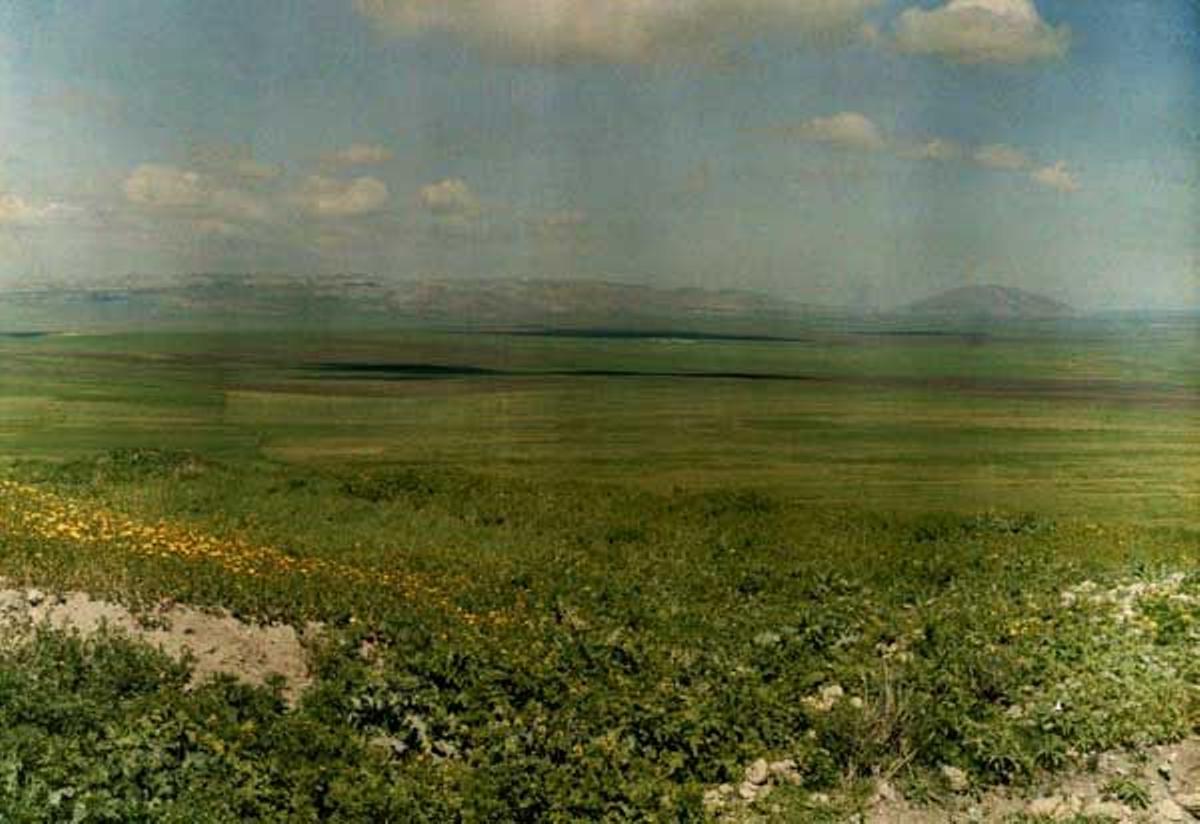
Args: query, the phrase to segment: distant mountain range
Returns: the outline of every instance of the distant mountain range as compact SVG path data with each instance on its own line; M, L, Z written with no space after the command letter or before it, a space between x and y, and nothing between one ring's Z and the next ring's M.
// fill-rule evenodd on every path
M185 276L139 277L103 285L66 284L0 291L0 331L145 324L169 326L324 324L421 325L461 328L587 330L679 330L741 335L790 335L797 327L819 321L943 324L998 323L1073 317L1076 313L1066 304L1022 290L992 285L963 287L942 293L889 313L870 313L804 303L746 290L656 287L596 280L500 279L478 280L429 279L396 281L354 274L314 277L266 274L198 274Z
M832 309L804 304L750 291L691 288L661 288L604 281L507 279L479 280L436 279L392 281L357 275L302 277L275 275L207 274L103 286L55 286L0 292L0 319L17 315L81 322L120 322L123 317L146 321L202 323L207 320L306 321L355 321L385 323L418 323L462 327L538 327L557 328L727 325L753 327L777 322L840 313Z
M1066 304L1047 297L1020 289L995 285L979 285L952 289L908 305L902 312L907 315L924 318L960 321L988 321L995 322L1050 319L1074 317L1077 313L1073 308Z

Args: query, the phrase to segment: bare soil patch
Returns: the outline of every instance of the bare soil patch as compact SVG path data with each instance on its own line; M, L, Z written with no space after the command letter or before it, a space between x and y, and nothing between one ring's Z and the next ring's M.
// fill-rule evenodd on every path
M120 603L96 599L84 592L50 593L32 588L6 588L0 578L0 629L32 632L36 626L43 625L88 635L106 628L145 642L178 659L190 654L193 665L193 683L199 683L217 674L228 674L249 684L262 685L273 675L283 677L285 698L293 702L311 681L303 640L320 628L310 624L302 635L289 625L257 625L241 621L226 612L202 611L188 606L165 602L148 613L136 613Z

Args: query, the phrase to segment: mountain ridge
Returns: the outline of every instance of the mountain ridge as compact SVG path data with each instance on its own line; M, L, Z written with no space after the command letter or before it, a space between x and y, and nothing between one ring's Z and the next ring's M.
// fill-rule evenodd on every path
M472 279L429 278L394 280L363 274L347 274L316 277L296 275L204 273L174 277L125 278L111 283L47 285L0 291L0 309L19 309L51 316L119 318L131 314L164 321L219 319L276 319L319 320L324 317L371 322L429 323L455 326L536 327L617 327L675 323L769 323L845 314L847 310L804 303L750 290L691 287L659 287L608 280L565 280L518 278Z
M1079 313L1068 304L1031 291L994 284L982 284L953 288L909 304L902 309L902 314L909 316L958 320L984 320L993 322L1049 319L1074 317Z

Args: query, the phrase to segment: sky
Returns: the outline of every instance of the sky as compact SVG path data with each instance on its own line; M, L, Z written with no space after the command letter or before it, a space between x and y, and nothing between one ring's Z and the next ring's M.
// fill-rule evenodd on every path
M1190 0L328 0L8 0L0 6L0 287L47 281L95 282L193 272L369 273L380 278L554 278L758 290L801 302L883 308L963 285L993 283L1035 290L1083 308L1193 308L1200 304L1200 3Z

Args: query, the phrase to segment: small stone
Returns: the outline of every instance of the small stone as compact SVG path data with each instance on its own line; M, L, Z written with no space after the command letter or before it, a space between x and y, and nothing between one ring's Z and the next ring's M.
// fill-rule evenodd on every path
M719 788L713 788L705 791L703 797L703 805L706 811L713 812L722 808L725 804L726 796L722 794Z
M814 804L824 806L830 804L830 797L827 793L817 792L819 793L814 793L809 797L809 801Z
M1179 804L1170 798L1166 798L1159 802L1154 808L1155 821L1176 822L1183 822L1188 816L1188 812Z
M876 805L888 803L894 803L899 800L899 794L891 783L885 779L882 779L877 782L874 793L871 800L871 805Z
M969 787L969 779L966 773L962 769L948 765L943 765L940 769L941 774L952 792L958 793L965 792Z
M37 607L45 601L46 597L44 593L40 590L35 588L27 591L26 598L28 604L33 607Z
M799 785L802 781L795 759L785 759L773 762L769 766L770 773L778 780L784 783L795 785Z
M852 696L848 702L850 706L857 710L862 710L865 705L863 699L857 696Z
M823 687L815 695L811 695L801 699L804 704L811 709L818 712L829 712L845 695L843 688L838 684L831 684Z
M1200 793L1180 794L1174 797L1175 802L1194 817L1200 818Z
M751 801L755 799L759 793L760 787L748 781L744 781L738 788L738 795L743 799L747 801Z
M17 613L23 613L27 608L27 601L20 593L12 592L0 592L0 614Z
M764 759L760 758L755 761L745 769L745 781L751 784L759 786L766 784L770 773L768 762Z
M385 752L390 755L398 757L403 755L408 749L406 745L401 739L391 736L380 735L372 738L368 742L371 747Z

